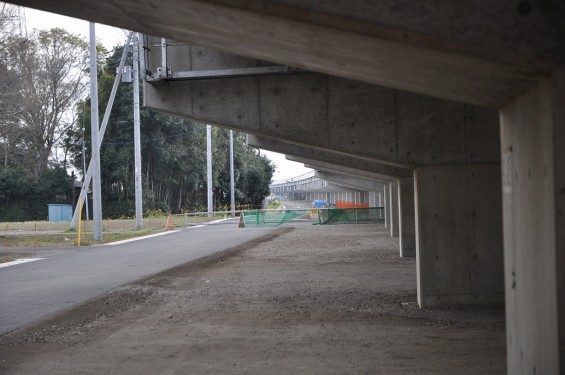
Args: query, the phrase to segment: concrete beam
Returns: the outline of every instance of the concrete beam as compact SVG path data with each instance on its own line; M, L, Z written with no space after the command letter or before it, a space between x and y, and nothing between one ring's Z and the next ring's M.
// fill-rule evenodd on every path
M381 183L377 183L377 182L359 178L357 177L353 177L340 174L321 171L316 171L316 176L331 183L337 184L341 186L348 187L362 191L381 191L383 187Z
M369 173L363 173L363 171L359 171L354 169L348 169L338 166L334 167L323 166L317 161L313 161L303 164L307 168L313 169L317 172L319 171L333 174L337 173L343 176L347 176L355 178L360 178L372 181L383 185L389 183L393 179L387 176L383 176ZM286 157L287 160L298 162L291 157Z
M512 0L500 0L495 7L487 0L466 0L463 10L460 3L443 2L437 7L425 2L417 6L394 2L342 1L338 2L306 1L298 3L292 0L272 1L228 0L201 1L197 0L123 1L101 0L94 3L88 0L12 0L17 4L183 41L211 47L223 51L304 68L325 73L448 99L497 107L506 102L533 82L535 77L548 73L553 65L564 60L563 48L565 11L558 1L516 3Z
M296 162L303 163L305 167L317 170L333 172L339 172L339 173L363 177L382 182L387 183L393 180L392 177L350 168L321 161L316 160L312 160L304 158L291 156L286 156L286 159L292 161Z
M226 127L261 136L315 149L408 169L423 165L464 164L470 162L499 162L499 147L496 111L449 101L441 100L373 85L317 74L302 74L264 77L233 78L175 82L159 85L145 85L145 106L156 110L205 123Z
M374 175L401 177L408 177L412 175L412 170L405 168L400 168L355 157L342 155L331 151L315 149L310 147L300 146L282 141L249 134L247 139L250 146L275 152L285 154L290 161L292 157L297 157L306 160L315 160L341 167L351 170L371 172Z

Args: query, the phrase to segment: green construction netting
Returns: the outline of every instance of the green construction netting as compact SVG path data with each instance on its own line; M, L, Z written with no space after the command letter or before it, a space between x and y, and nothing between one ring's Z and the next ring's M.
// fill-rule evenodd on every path
M335 209L318 209L318 220L320 224L356 223L379 222L384 221L384 207L375 207L371 208L357 208Z
M254 210L252 211L242 211L241 215L242 215L243 224L247 227L272 226L278 226L290 220L309 213L309 210Z

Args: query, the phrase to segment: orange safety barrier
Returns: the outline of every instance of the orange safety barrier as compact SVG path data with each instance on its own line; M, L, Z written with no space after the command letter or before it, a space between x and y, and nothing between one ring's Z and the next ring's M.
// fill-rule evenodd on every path
M349 208L369 208L369 204L368 203L358 204L350 202L336 200L336 208L340 208L344 209Z

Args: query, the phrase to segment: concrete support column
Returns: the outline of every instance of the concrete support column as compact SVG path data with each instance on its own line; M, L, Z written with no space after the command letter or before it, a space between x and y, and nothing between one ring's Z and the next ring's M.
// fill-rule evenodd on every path
M416 240L416 252L418 301L421 307L448 306L463 304L502 304L504 299L502 235L502 222L500 168L499 163L421 167L415 170Z
M565 67L562 67L501 109L502 168L504 232L504 247L507 332L507 357L509 374L565 374L565 145Z
M383 197L384 197L383 201L384 205L385 221L385 228L390 228L390 200L389 195L390 191L389 186L388 184L384 184Z
M398 182L390 182L388 187L390 192L389 197L390 223L391 233L391 237L399 237L399 216L398 193Z
M416 257L415 217L414 196L414 178L412 177L398 178L398 187L399 221L400 243L400 257Z

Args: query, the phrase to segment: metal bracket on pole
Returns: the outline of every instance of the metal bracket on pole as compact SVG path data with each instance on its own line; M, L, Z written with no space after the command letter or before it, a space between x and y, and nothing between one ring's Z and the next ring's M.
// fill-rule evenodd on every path
M164 79L172 77L172 70L171 68L167 66L167 39L165 38L161 38L161 67L157 68L157 72L156 77L158 79Z
M127 47L129 45L132 38L133 32L129 32L118 70L107 105L100 130L98 145L101 146L105 132L114 101L118 86L121 80L121 76L127 55ZM79 202L83 203L93 175L93 164L91 159L86 174L77 203L77 207L79 207ZM77 228L78 220L78 211L75 207L75 211L69 228L75 229Z

